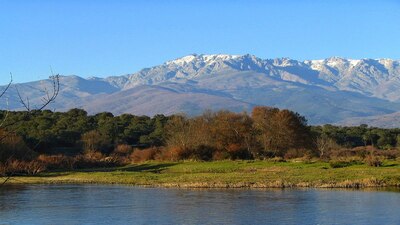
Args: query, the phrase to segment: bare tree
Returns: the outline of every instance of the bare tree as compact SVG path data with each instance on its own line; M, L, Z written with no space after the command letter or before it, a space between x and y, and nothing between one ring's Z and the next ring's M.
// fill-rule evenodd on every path
M325 157L328 152L336 149L339 148L338 144L331 138L330 138L324 135L319 136L321 137L317 137L314 141L316 146L319 153L320 158L321 158Z
M42 102L37 106L32 108L30 102L29 97L24 98L20 91L15 86L19 100L25 110L25 114L20 120L8 122L8 115L10 110L7 108L0 124L0 129L5 129L18 123L29 119L33 112L41 111L51 103L55 101L60 91L60 78L59 74L53 74L49 78L51 82L51 86L50 89L46 88L44 90L44 95L41 100ZM4 97L7 92L12 87L13 79L12 73L10 75L10 81L6 86L0 93L0 99ZM0 187L4 185L14 174L0 174L0 178L4 181L0 182ZM0 144L3 144L3 141L11 134L15 134L11 129L6 132L1 132L3 133L0 137ZM11 156L7 158L5 164L9 163L13 158L15 154L15 151ZM8 106L8 100L6 100L7 104Z

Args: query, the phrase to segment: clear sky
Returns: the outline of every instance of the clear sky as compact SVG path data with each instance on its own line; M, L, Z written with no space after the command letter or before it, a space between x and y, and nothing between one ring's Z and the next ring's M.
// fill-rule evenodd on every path
M83 77L96 76L122 75L135 72L143 68L157 65L169 60L193 53L206 54L224 53L229 54L253 54L262 58L288 57L301 60L310 59L319 59L334 56L353 58L389 58L400 59L400 0L324 1L278 0L274 1L194 0L189 1L147 0L140 1L73 0L12 0L6 1L0 0L0 84L7 84L9 73L13 73L15 82L23 82L47 78L50 73L50 65L56 73L67 75L75 74Z

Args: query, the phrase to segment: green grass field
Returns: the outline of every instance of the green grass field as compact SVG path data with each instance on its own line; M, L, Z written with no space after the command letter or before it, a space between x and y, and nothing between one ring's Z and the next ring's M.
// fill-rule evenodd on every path
M372 167L365 165L354 165L342 168L331 168L329 163L321 162L308 163L300 162L243 161L217 161L215 162L150 162L139 164L134 164L122 167L60 172L48 172L33 176L13 177L8 183L13 184L52 183L90 183L113 184L124 184L163 187L204 188L256 188L279 187L329 187L354 188L388 186L400 186L400 161L386 161L382 167Z

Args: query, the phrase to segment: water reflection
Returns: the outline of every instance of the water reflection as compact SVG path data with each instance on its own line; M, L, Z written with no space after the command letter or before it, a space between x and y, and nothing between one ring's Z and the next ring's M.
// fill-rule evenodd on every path
M280 223L289 224L400 224L400 216L398 212L398 206L400 202L399 189L383 190L377 190L299 189L238 190L215 190L159 189L124 186L82 185L31 185L29 186L9 186L0 190L0 224L276 224Z

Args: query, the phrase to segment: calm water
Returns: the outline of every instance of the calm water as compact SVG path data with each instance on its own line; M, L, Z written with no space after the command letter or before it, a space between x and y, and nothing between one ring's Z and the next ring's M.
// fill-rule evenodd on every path
M17 186L0 189L0 224L166 224L330 224L400 224L400 192L391 191L359 191L337 190L318 190L314 189L300 190L287 189L265 190L190 190L142 188L126 186L84 185L32 185L28 186Z

